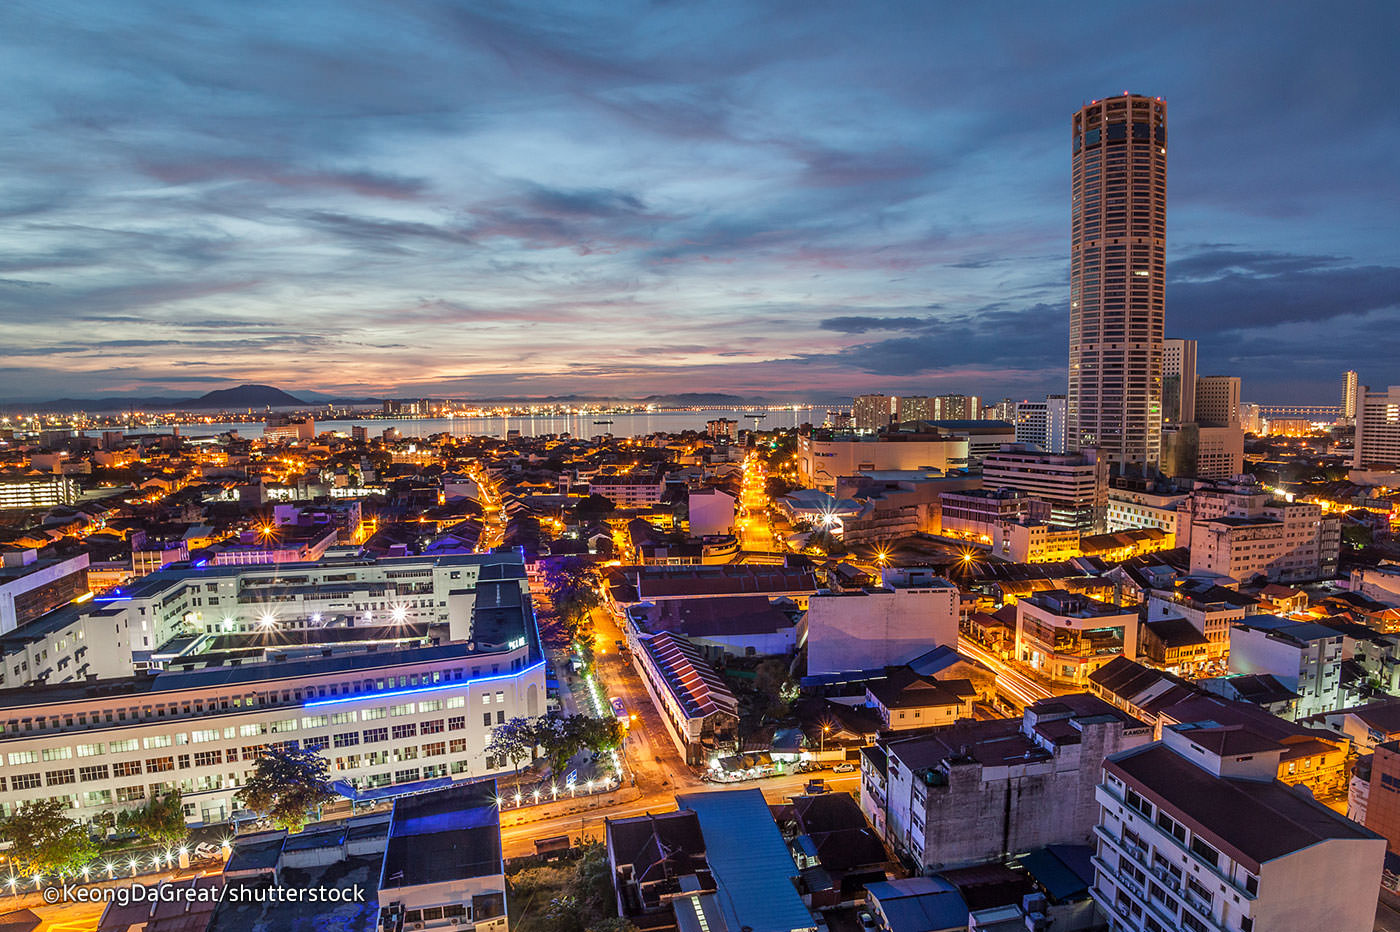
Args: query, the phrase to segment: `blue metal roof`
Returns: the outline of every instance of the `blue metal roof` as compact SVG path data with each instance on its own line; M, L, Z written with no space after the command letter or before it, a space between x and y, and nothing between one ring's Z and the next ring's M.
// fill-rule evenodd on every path
M716 897L732 930L750 927L755 932L790 932L815 928L815 920L803 904L791 879L799 872L770 812L761 789L755 788L676 795L678 808L692 810L697 814L705 842L706 856L717 885Z

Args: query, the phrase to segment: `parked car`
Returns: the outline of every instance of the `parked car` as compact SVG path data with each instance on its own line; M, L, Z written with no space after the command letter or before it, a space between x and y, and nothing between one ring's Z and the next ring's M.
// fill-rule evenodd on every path
M833 772L838 774L851 773L857 771L857 766L851 762L845 762L837 764L833 768Z

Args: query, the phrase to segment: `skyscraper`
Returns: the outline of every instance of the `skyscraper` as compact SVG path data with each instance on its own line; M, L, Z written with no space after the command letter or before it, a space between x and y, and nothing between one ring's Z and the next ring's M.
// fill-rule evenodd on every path
M1126 94L1092 102L1074 114L1072 129L1072 196L1071 307L1067 445L1072 449L1096 446L1111 463L1156 466L1160 452L1165 273L1166 142L1166 105L1161 99Z
M1197 341L1188 339L1165 339L1164 344L1163 381L1163 423L1186 423L1195 421L1196 369Z
M1344 375L1344 383L1342 399L1342 419L1347 422L1354 422L1358 414L1359 386L1359 377L1357 372L1349 369Z
M881 394L858 395L853 399L852 416L855 429L861 431L883 430L889 426L895 402L893 397Z

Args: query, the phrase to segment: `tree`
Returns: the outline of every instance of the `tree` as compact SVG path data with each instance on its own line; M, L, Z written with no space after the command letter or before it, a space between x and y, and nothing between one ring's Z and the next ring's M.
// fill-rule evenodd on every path
M533 719L526 717L514 717L495 727L486 748L487 756L504 758L518 772L520 762L532 759L536 745L537 730Z
M256 762L252 776L234 796L240 804L288 831L299 831L307 822L309 813L335 798L335 794L330 788L327 762L317 751L308 749L277 749L265 752Z
M154 796L144 805L136 809L124 811L119 815L117 823L120 828L132 831L152 842L168 847L176 846L185 840L188 830L184 816L181 794L176 790L161 796Z
M787 666L778 660L768 659L759 664L755 671L754 687L760 699L758 709L762 716L774 718L781 717L787 713L795 693Z
M52 874L60 872L76 872L96 857L99 849L84 827L65 816L66 806L60 800L48 799L28 804L0 823L0 836L13 843L9 855L14 865L27 875Z

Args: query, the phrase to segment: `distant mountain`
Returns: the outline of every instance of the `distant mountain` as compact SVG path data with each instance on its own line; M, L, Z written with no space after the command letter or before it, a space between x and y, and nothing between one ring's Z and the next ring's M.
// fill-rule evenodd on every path
M732 406L748 404L761 404L766 403L764 399L749 399L739 396L722 393L698 393L693 392L665 395L649 395L639 400L647 403L683 406Z
M182 402L182 405L192 408L205 408L228 409L234 408L300 406L308 403L273 386L254 384L245 384L233 388L213 390L191 401Z

